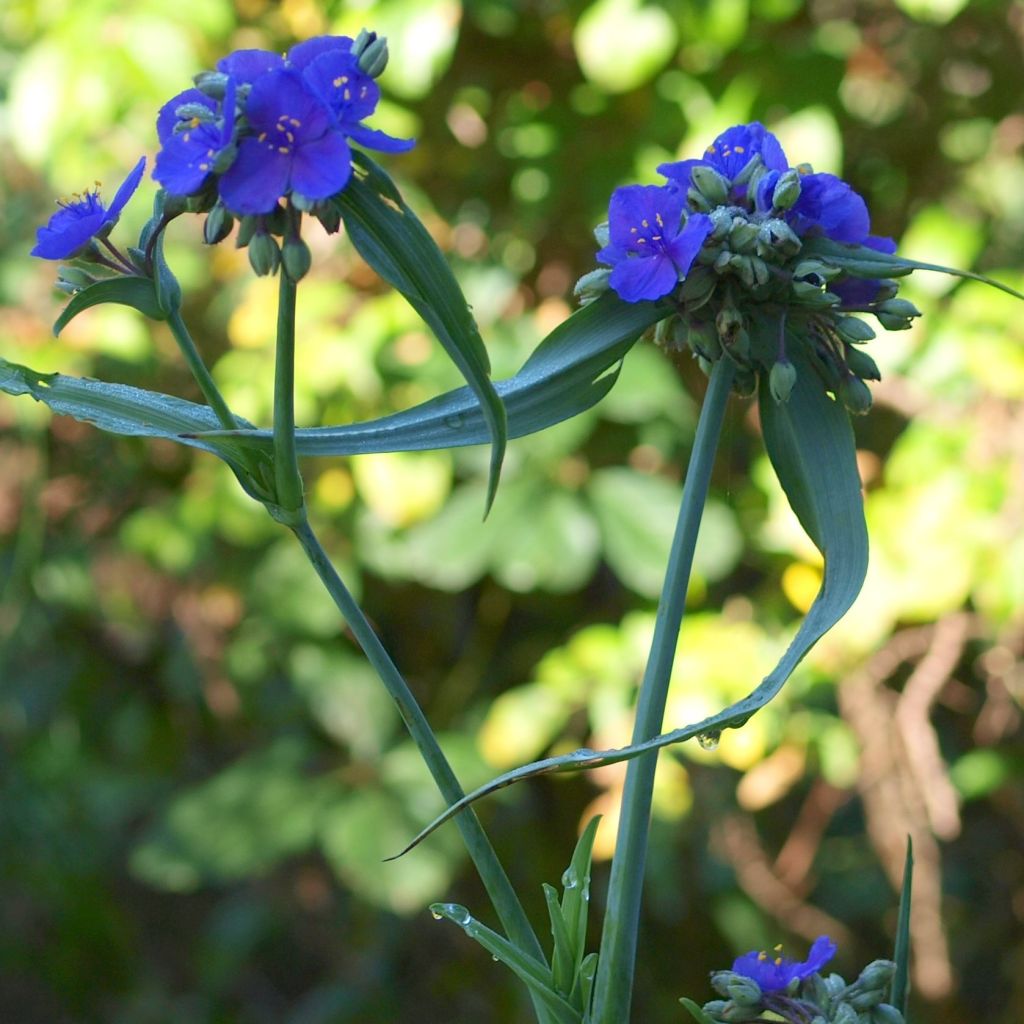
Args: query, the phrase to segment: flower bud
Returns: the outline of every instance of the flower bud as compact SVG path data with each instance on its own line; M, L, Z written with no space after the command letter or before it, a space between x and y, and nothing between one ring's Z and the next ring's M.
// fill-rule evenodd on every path
M792 208L800 197L801 191L800 173L792 168L782 174L775 186L772 196L772 205L775 210L786 211Z
M861 1014L872 1009L880 1003L885 997L887 993L887 989L862 989L847 995L846 999L849 1004Z
M772 276L767 263L761 258L757 256L748 256L753 272L755 286L761 286L767 284Z
M712 207L724 205L728 199L729 189L729 182L716 170L707 164L697 164L692 168L691 179L695 187Z
M791 290L795 298L799 299L802 304L824 309L841 303L840 297L831 292L825 291L819 286L809 281L794 280L791 284Z
M831 1019L831 1024L859 1024L858 1017L858 1013L852 1007L845 1003L841 1003L836 1008Z
M878 366L871 356L860 350L848 347L845 352L846 364L851 372L863 380L871 380L878 381L882 379Z
M844 316L837 319L834 325L837 332L844 341L851 344L858 344L875 339L876 333L866 321L854 316Z
M595 227L593 233L598 246L604 248L610 244L610 232L609 223L605 221Z
M254 235L248 247L250 264L255 273L260 276L268 276L274 274L280 265L281 255L279 246L275 239L265 231L260 231Z
M757 390L757 374L751 369L742 367L737 369L734 376L732 390L738 397L745 398L753 396Z
M885 329L893 331L900 330L908 330L913 326L910 320L896 315L884 312L876 312L876 316L879 322Z
M882 302L876 307L876 311L905 319L919 317L922 315L915 305L907 300L896 298L891 298Z
M294 282L299 282L308 272L312 263L312 255L308 245L299 236L292 236L285 241L281 254L281 259L286 275Z
M773 218L763 222L758 233L758 254L765 258L773 254L778 254L785 257L795 255L802 248L802 243L791 227L784 220Z
M679 293L682 300L687 306L688 311L695 311L707 303L713 294L717 284L717 276L706 268L698 266L691 269L684 279Z
M821 284L831 281L841 274L841 270L833 265L814 259L808 259L799 261L793 271L793 276L797 279L810 281Z
M753 268L751 257L745 255L733 254L729 261L729 266L738 277L746 288L751 289L755 286L755 281Z
M718 206L708 214L713 226L712 231L708 237L710 241L720 242L725 239L732 227L735 215L733 207Z
M595 300L608 290L611 271L609 268L598 268L582 276L576 283L574 290L574 294L582 306Z
M763 167L763 161L760 154L754 154L747 162L733 180L736 185L748 184L755 171Z
M332 234L337 233L340 228L341 220L341 214L337 207L332 202L319 202L312 213L319 221L328 234Z
M713 209L713 206L697 188L691 186L686 193L689 206L693 211L708 213Z
M871 392L867 385L857 377L849 376L840 385L838 396L848 411L856 415L866 414L870 410L872 403L872 397Z
M715 271L722 274L731 269L731 262L734 254L729 249L722 249L715 254L712 264Z
M797 379L797 370L788 359L780 359L773 365L769 375L769 386L773 399L780 404L785 403L789 398Z
M744 253L753 252L759 233L758 226L742 218L735 217L728 238L730 248L737 252Z
M906 1024L903 1015L896 1007L886 1003L880 1003L871 1010L871 1020L872 1024Z
M359 67L362 72L373 78L379 77L383 72L388 64L389 56L387 42L384 37L376 37L363 51L359 56Z
M234 219L222 203L218 201L209 212L204 223L204 241L209 245L217 244L229 235L234 225Z
M197 124L204 123L211 123L216 120L215 111L205 104L197 102L187 102L178 106L175 110L175 115L181 123L174 126L174 132L190 131L195 125L188 123L193 121Z
M722 349L715 325L707 321L691 320L688 325L686 343L695 354L711 362L715 361L721 357Z
M95 283L97 279L82 268L71 266L59 266L58 271L58 277L57 286L65 290L64 285L69 286L76 291Z
M236 240L236 248L244 248L250 243L260 225L259 217L248 215L242 217L239 224L239 230Z
M228 75L221 72L207 70L199 73L193 79L197 89L206 95L218 100L223 99L226 93L228 79Z
M715 320L715 324L719 338L724 346L728 346L734 343L739 333L743 330L744 322L742 314L732 305L725 305L718 313Z

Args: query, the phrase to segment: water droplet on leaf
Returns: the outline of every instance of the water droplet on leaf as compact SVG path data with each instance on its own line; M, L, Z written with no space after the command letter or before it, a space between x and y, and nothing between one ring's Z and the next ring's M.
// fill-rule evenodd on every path
M697 741L700 747L705 750L712 750L716 749L720 741L721 733L719 730L711 730L705 733L702 733L697 736Z

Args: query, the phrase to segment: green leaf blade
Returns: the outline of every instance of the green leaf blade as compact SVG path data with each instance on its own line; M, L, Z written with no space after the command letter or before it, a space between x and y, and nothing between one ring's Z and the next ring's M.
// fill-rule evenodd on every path
M54 335L58 336L71 320L86 309L106 302L130 306L149 318L158 321L166 319L167 314L163 308L152 280L147 278L123 276L101 280L77 292L71 299L52 327Z

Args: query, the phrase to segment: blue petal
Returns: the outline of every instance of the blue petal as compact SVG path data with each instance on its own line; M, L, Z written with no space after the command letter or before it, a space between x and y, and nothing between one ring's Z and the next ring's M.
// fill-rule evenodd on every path
M321 139L301 147L295 153L291 172L290 187L310 199L325 199L341 191L347 183L351 174L351 153L344 136L339 132L330 132Z
M275 52L259 49L244 49L235 51L217 62L217 69L233 78L240 84L253 83L267 72L284 67L284 58Z
M385 152L405 152L413 148L416 143L416 139L401 139L393 137L381 131L368 128L359 124L342 126L344 131L351 140L365 147Z
M707 163L700 159L687 159L685 160L660 164L657 168L658 173L678 184L684 191L692 185L692 169L697 165Z
M303 78L310 89L332 112L339 122L359 122L372 114L380 98L379 87L373 79L360 70L355 54L338 51L330 51L319 56L304 69Z
M166 145L167 141L175 135L174 129L179 120L176 113L177 109L185 103L200 103L215 112L217 108L216 102L198 89L193 88L181 92L162 106L159 111L156 125L158 138L162 146Z
M651 225L659 215L664 223L664 235L670 238L678 233L682 213L685 203L685 197L682 193L664 186L629 185L615 189L609 205L609 234L611 243L637 251L632 239L639 233L632 230L641 228L645 220Z
M318 138L323 135L330 125L329 114L319 99L309 91L299 73L291 69L281 69L266 73L255 82L247 100L246 115L255 133L268 132L269 144L276 144L277 135L287 142L286 127L298 144ZM285 125L282 118L289 119Z
M111 223L117 219L121 211L137 189L145 170L146 158L142 157L120 186L107 210L105 221Z
M760 154L764 165L770 170L784 171L788 167L785 155L777 139L759 121L732 127L721 134L704 154L707 161L731 181L737 176L755 154Z
M346 53L351 51L353 40L347 36L337 36L325 35L312 38L294 46L288 51L287 58L288 64L300 70L303 69L323 53L339 52Z
M609 284L624 301L633 302L658 299L669 293L678 284L678 275L671 259L666 254L657 254L652 256L628 258L619 262L613 269L609 278Z
M824 235L832 240L854 244L862 242L870 230L870 219L866 204L861 196L846 182L833 175L825 173L812 173L801 178L801 195L790 212L790 220L799 235L808 231Z
M282 154L251 137L241 140L238 155L233 164L220 179L219 186L220 195L229 210L240 215L270 213L287 189L293 157L290 153Z
M703 214L692 214L688 219L681 233L669 242L666 249L675 266L680 280L688 273L704 242L711 233L714 226L710 218Z

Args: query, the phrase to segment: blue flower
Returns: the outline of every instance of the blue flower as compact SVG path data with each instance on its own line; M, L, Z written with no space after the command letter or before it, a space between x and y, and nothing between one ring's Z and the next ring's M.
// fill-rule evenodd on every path
M368 128L359 122L372 114L380 98L380 90L373 78L361 71L358 57L349 51L333 48L324 51L310 61L303 71L303 79L314 94L318 96L331 112L336 126L348 137L361 145L387 152L401 152L412 148L416 141L396 139L381 131Z
M255 81L247 100L245 112L252 134L240 139L237 158L219 180L220 195L228 209L239 215L265 214L273 211L280 198L294 191L312 200L328 198L343 189L351 174L351 155L345 136L333 122L330 113L321 101L307 89L299 72L286 68L266 72Z
M758 122L731 127L716 138L706 151L703 158L660 164L657 171L686 191L692 183L692 171L695 166L700 165L711 167L732 183L753 157L760 156L762 163L768 170L782 172L788 168L786 156L777 138Z
M231 53L217 62L217 69L240 84L251 84L264 74L273 70L283 69L286 65L285 60L280 54L260 49L243 49Z
M30 255L51 260L60 260L72 258L81 254L94 238L104 238L117 221L123 208L137 189L145 169L145 159L143 156L118 189L109 207L105 206L99 196L98 188L75 196L72 201L61 201L59 211L52 216L47 224L37 230L37 242Z
M656 300L671 292L686 275L705 240L712 230L711 220L703 214L692 214L683 222L686 197L678 191L665 187L632 185L619 188L612 195L609 210L609 243L596 255L599 260L613 267L609 280L610 286L626 301Z
M188 196L199 192L214 169L219 156L232 144L235 128L235 107L236 87L234 79L229 77L222 105L197 89L186 90L163 106L158 114L157 131L162 147L157 156L153 176L170 194ZM193 116L181 124L176 111L185 106L208 109L209 117Z
M812 945L805 961L794 961L782 956L773 956L766 952L752 951L736 959L732 967L732 971L754 981L764 994L784 991L794 979L802 981L816 973L833 958L837 950L835 943L827 936L819 936Z

